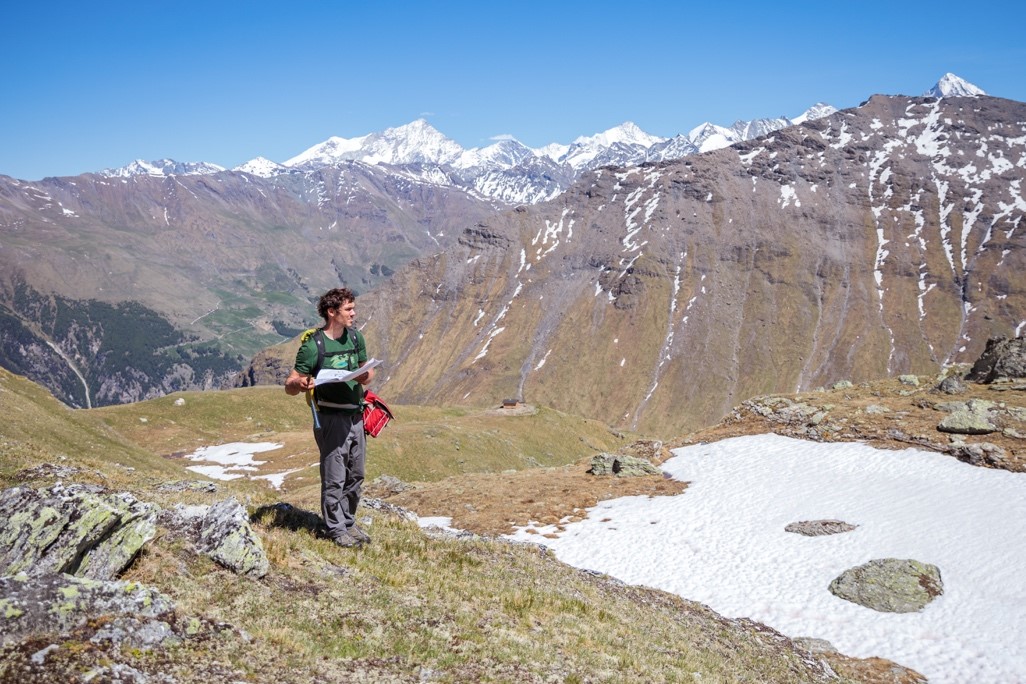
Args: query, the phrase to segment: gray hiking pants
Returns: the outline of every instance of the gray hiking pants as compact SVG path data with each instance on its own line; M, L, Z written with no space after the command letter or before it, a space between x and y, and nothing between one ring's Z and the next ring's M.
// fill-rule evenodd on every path
M320 429L314 429L314 436L320 452L321 501L322 515L329 537L337 536L354 524L365 473L365 451L366 441L361 414L329 413L322 411L319 415Z

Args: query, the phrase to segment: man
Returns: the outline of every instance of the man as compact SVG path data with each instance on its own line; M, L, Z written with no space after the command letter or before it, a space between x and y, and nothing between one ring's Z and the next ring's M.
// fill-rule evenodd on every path
M374 368L351 381L326 383L314 389L319 354L317 336L323 344L323 368L355 370L368 359L363 335L352 327L356 317L355 296L348 288L334 288L319 299L318 312L326 324L301 343L293 368L285 382L285 392L293 396L306 392L313 392L313 405L316 415L314 435L320 454L321 500L322 515L328 537L341 547L351 547L370 542L370 537L356 525L355 517L365 473L365 436L362 415L363 387L370 383L374 375Z

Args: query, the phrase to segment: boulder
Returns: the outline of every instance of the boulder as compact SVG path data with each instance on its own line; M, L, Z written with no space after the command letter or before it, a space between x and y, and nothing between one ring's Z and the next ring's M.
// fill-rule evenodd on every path
M993 402L978 400L971 400L955 410L938 424L938 430L949 433L975 435L988 434L1000 430L992 421L993 417L992 410L996 406Z
M85 625L87 621L103 615L123 616L131 621L130 626L142 629L141 638L147 643L157 643L173 633L167 621L173 616L174 605L171 600L156 590L133 582L110 580L92 580L59 573L44 573L32 576L21 573L0 578L0 644L6 645L34 633L64 633ZM118 629L116 622L111 625L111 630ZM106 638L115 638L112 630Z
M937 390L946 394L953 395L958 395L963 394L968 391L968 388L964 382L957 376L948 376L937 385Z
M33 576L51 573L66 573L94 579L113 579L129 565L144 544L155 536L158 508L153 504L140 502L130 494L110 492L99 486L76 484L65 486L58 484L46 489L15 487L0 492L0 575L12 575L23 571Z
M909 559L897 559L889 558L874 560L846 571L832 581L829 587L830 592L841 598L877 611L903 613L919 611L944 591L939 569L933 565Z
M1021 336L1013 339L1002 336L998 336L988 339L985 350L965 378L976 383L989 383L1026 378L1026 337Z
M857 526L838 520L815 520L813 521L802 521L788 524L785 528L786 532L801 534L805 536L825 536L853 531Z
M249 517L242 505L232 497L211 506L202 519L199 528L198 548L221 565L237 573L256 578L265 576L269 569L269 563L260 539L251 526Z
M590 468L588 472L594 475L616 475L622 477L633 477L649 475L659 475L663 472L650 462L644 459L631 456L605 453L595 454L592 459Z

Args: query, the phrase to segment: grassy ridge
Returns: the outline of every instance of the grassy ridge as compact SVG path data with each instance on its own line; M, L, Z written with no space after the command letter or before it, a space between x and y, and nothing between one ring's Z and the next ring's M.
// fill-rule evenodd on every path
M505 410L391 405L396 418L377 439L368 439L368 478L386 474L405 480L432 481L467 472L490 472L567 464L599 451L615 450L629 439L629 434L613 431L600 422L567 415L545 407L521 412ZM279 387L260 386L216 392L186 392L132 404L99 408L86 412L135 443L142 444L157 454L168 455L208 445L237 441L278 441L293 449L312 448L311 413L302 397L290 397ZM174 405L180 398L185 404Z

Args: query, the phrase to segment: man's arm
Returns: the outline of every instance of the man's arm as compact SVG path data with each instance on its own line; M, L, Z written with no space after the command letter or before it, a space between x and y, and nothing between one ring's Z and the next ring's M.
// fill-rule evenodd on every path
M303 393L315 387L315 381L312 376L299 373L296 369L292 369L288 377L285 382L285 391L288 395L293 396Z

